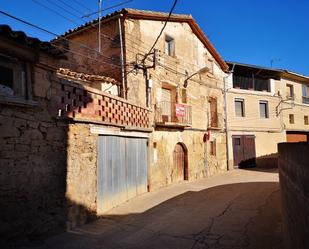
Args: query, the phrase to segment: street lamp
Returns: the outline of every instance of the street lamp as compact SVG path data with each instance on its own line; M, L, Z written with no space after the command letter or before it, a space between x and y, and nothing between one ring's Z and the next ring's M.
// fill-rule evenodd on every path
M197 71L189 76L188 77L188 73L186 70L186 73L187 77L184 81L183 87L186 88L187 88L188 84L188 80L192 78L194 76L198 74L209 72L210 70L208 66L206 66L202 68Z

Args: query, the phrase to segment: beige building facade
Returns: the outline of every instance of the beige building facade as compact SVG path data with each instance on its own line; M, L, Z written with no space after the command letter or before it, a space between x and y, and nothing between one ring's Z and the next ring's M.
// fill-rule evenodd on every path
M90 66L92 73L110 75L122 83L118 90L120 96L137 105L150 109L150 122L151 132L148 139L148 189L155 189L176 182L196 179L224 172L227 170L226 158L226 149L224 97L223 91L225 71L229 68L190 15L172 15L162 34L153 48L152 47L160 32L167 17L166 13L125 9L102 18L101 23L102 54L112 60L105 58L101 59L107 64L106 71L99 64ZM84 25L68 32L62 37L75 43L80 42L91 48L95 49L98 43L93 33L97 33L98 22ZM73 61L77 61L74 69L85 73L88 67L86 58L82 60L77 55L73 55ZM64 67L71 66L69 60Z
M227 117L229 145L228 147L229 161L230 168L251 166L255 165L268 167L277 165L277 144L283 142L292 142L307 141L307 135L309 130L308 121L309 105L305 103L307 100L306 89L309 82L307 77L286 71L243 64L230 62L229 64L231 72L226 82L227 110Z

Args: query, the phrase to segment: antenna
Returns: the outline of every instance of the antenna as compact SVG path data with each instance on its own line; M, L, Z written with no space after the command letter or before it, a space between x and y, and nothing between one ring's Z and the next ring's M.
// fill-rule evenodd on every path
M101 18L102 4L102 0L98 0L98 19L99 23L98 30L99 28L98 35L98 51L101 52L101 37L100 39L101 35Z
M276 62L280 62L282 60L279 58L275 59L271 59L270 61L270 65L272 69L274 63Z

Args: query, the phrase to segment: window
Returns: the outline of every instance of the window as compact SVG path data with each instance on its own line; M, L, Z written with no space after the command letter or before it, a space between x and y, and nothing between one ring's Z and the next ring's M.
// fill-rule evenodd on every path
M165 53L170 56L174 56L175 54L175 43L173 38L169 36L166 36L165 39Z
M294 114L289 114L289 122L290 124L294 124Z
M120 47L120 35L118 34L114 36L111 41L111 46L112 48L116 48Z
M236 146L240 146L241 144L241 138L237 137L235 139L234 137L234 142Z
M304 125L308 125L309 123L308 116L304 116Z
M303 84L302 87L302 95L303 103L308 104L309 104L309 87L307 85Z
M261 101L259 102L260 112L260 117L263 118L269 118L268 106L268 102L266 101Z
M0 95L12 96L13 94L13 70L10 68L5 67L1 66L0 67Z
M27 63L25 63L16 59L10 58L0 57L0 98L9 98L13 100L17 98L28 99L30 98L29 94L29 90L30 84L29 80L27 77L31 74L27 74L27 70L28 66Z
M218 127L218 122L217 105L217 99L213 97L209 99L210 118L210 127Z
M285 85L287 86L287 97L288 99L293 98L294 98L294 89L293 85L289 84Z
M212 141L210 141L210 155L215 156L216 156L216 140Z
M236 117L244 117L245 115L244 104L244 100L242 99L235 99L235 113Z
M244 73L240 74L234 73L233 76L233 88L238 88L247 90L262 91L270 92L270 81L269 79L265 77L257 76L253 74L248 73Z

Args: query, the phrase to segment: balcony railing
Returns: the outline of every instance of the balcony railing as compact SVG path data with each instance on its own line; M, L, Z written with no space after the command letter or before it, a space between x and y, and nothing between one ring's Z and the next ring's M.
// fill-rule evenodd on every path
M302 97L303 103L305 104L309 104L309 97Z
M173 102L164 101L156 103L155 110L155 123L158 124L170 125L183 126L191 126L192 122L192 107L188 105L175 103Z

